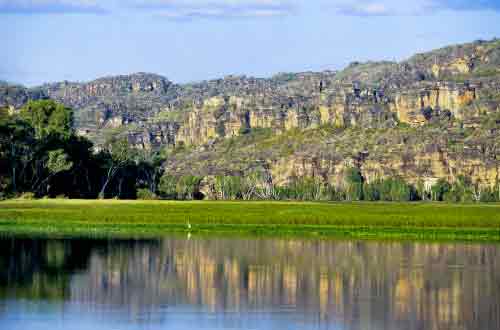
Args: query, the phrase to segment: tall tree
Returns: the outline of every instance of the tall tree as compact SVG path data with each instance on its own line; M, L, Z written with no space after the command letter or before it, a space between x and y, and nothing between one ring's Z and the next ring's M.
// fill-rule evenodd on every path
M120 170L125 167L129 164L135 159L136 155L136 151L129 146L127 139L112 139L108 146L107 150L105 152L107 153L106 162L105 169L106 167L106 175L101 189L99 194L99 198L104 198L106 190L111 181L114 179L118 172Z
M34 192L44 189L46 194L48 193L50 185L50 179L60 173L70 170L73 166L73 162L68 159L68 156L63 149L52 150L47 152L47 158L44 167L46 169L47 175L34 186L33 189Z
M4 179L0 181L5 181L5 178L9 177L9 184L11 187L12 192L16 193L20 189L18 179L23 176L33 159L35 154L33 146L34 142L34 132L30 125L23 121L12 118L2 122L0 122L0 176Z
M363 199L363 182L364 180L360 170L357 168L351 167L346 170L345 175L346 190L347 196L346 196L349 201L358 201Z
M149 189L151 193L156 193L156 189L158 182L161 177L163 173L162 163L166 160L160 153L147 150L141 150L137 152L137 179L136 186L141 187L145 186Z
M35 135L37 139L42 139L51 134L55 134L67 138L73 134L73 113L71 109L66 107L63 105L52 100L38 100L36 101L30 101L21 109L20 114L21 118L28 122L35 129Z

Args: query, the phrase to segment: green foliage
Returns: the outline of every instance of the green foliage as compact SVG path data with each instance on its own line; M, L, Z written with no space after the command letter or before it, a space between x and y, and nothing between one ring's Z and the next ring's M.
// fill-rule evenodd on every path
M363 200L363 184L361 183L355 183L348 185L345 191L346 196L346 200L351 201L359 201Z
M215 187L216 191L222 200L231 200L242 199L243 195L244 178L237 176L216 176L215 181Z
M137 155L137 150L132 148L126 138L120 138L116 139L112 139L108 144L108 150L111 156L112 160L116 163L121 164L125 164L134 160Z
M218 140L202 149L193 147L186 148L181 142L175 150L169 149L160 157L153 152L137 150L131 147L122 128L109 137L103 152L93 155L91 142L74 135L71 129L71 111L56 102L46 100L28 103L18 116L6 115L7 109L0 109L0 199L29 191L35 192L38 197L47 196L52 197L63 194L71 198L95 198L100 192L100 196L127 198L147 198L145 189L167 199L196 199L199 195L201 177L190 175L195 173L207 175L209 197L225 200L242 200L359 201L405 201L430 198L435 201L464 202L495 201L500 199L498 188L487 188L466 178L459 178L451 184L441 179L428 193L422 182L417 183L417 189L398 177L366 183L359 168L347 168L339 187L330 186L325 179L317 177L294 178L286 186L277 186L266 166L269 159L282 159L287 156L310 154L333 160L355 158L367 149L371 157L377 154L403 154L408 145L426 146L438 140L446 141L442 147L451 149L458 157L465 156L461 152L476 145L489 154L495 151L496 142L494 134L499 120L497 115L484 116L480 131L454 124L449 132L441 132L447 123L415 129L400 125L398 129L336 129L326 125L310 130L292 129L277 135L272 129L241 129L240 136ZM167 170L172 157L178 162L173 167L176 176L162 175L165 163ZM213 177L214 174L227 172L233 175ZM417 174L421 175L426 169L422 167ZM370 153L375 147L378 153Z
M347 184L352 184L363 183L363 178L361 172L358 168L355 168L351 167L346 170L345 176Z
M369 201L380 201L381 199L381 194L379 184L380 186L379 182L376 182L372 183L365 183L363 186L363 192L364 200Z
M104 153L103 161L105 160L103 166L107 173L103 184L101 189L99 193L99 198L101 199L105 198L106 189L120 171L126 167L132 164L136 160L137 154L137 150L129 146L128 139L124 138L112 137L110 141L108 141L107 145L107 149Z
M431 187L431 200L436 201L442 201L444 200L444 196L451 190L451 186L447 181L443 179L439 179L437 183Z
M10 119L8 108L4 107L0 107L0 124L4 123L8 120Z
M299 177L293 179L284 192L288 199L306 201L314 201L328 199L328 197L324 188L324 185L319 178L305 177Z
M498 186L496 189L486 188L481 194L480 198L480 202L488 203L493 202L500 202L500 191Z
M63 149L58 149L54 150L48 152L48 161L46 166L50 173L54 175L58 173L70 170L74 164L68 160L68 156Z
M46 101L30 102L23 109L20 116L9 116L5 119L0 120L0 194L3 198L17 195L26 192L31 192L40 197L64 195L73 198L96 198L104 181L109 188L109 194L119 194L130 198L135 197L135 185L144 186L145 168L151 168L144 164L151 160L143 158L136 166L134 151L129 148L127 143L117 139L112 151L93 154L92 143L82 137L75 136L70 128L70 111L54 101ZM159 164L155 162L154 167L159 169ZM118 173L127 166L129 168Z
M363 187L364 200L371 201L397 201L399 202L416 200L418 198L417 193L414 187L410 185L400 178L389 178L387 179L377 180L371 183L366 183Z
M238 132L239 135L246 135L250 133L251 133L251 129L247 127L241 127Z
M36 195L32 192L24 192L26 193L22 193L19 197L19 199L26 200L32 200L36 199Z
M169 199L176 199L177 197L177 178L171 175L165 173L161 178L159 183L158 190L159 191L162 198Z
M158 199L157 195L155 193L148 189L144 188L139 188L136 193L138 201L139 200L154 200Z
M412 188L405 182L400 178L391 178L386 180L381 181L380 186L380 194L381 200L388 201L412 201Z
M137 170L136 186L142 187L145 186L152 192L156 192L159 180L164 171L162 165L165 160L167 155L161 152L156 152L148 150L139 150L137 154L135 166Z
M188 175L180 177L177 183L176 188L177 195L179 199L184 200L193 200L199 191L199 185L203 178L198 176Z
M459 176L455 182L451 185L448 191L444 193L443 200L450 202L469 202L473 201L473 196L472 191L470 188L472 185L471 179L463 176Z
M51 134L56 134L68 138L73 132L72 126L73 122L73 113L71 109L67 108L63 105L52 100L40 100L38 101L30 101L21 109L20 114L21 118L30 124L34 129L36 138L41 139L46 137Z
M363 200L363 179L360 169L351 167L346 169L345 176L346 189L345 189L347 200L352 201L358 201Z
M18 191L22 191L23 182L19 182L21 173L32 164L35 157L36 146L34 138L34 130L26 122L18 120L14 118L10 118L0 124L0 186L3 191L2 195L6 196L10 193L16 194Z

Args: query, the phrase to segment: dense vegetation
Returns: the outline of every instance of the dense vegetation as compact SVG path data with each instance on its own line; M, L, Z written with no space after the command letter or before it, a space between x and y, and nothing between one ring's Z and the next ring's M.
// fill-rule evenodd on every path
M385 203L344 203L270 202L266 201L254 202L170 202L148 201L94 201L53 199L32 201L2 201L0 209L0 233L65 235L74 236L121 236L157 236L165 232L177 231L195 233L213 232L246 233L280 235L284 234L315 235L368 238L450 239L467 240L485 240L498 241L500 237L500 213L498 204L393 203L389 206Z
M24 196L24 197L63 196L77 198L92 198L117 195L127 198L135 198L135 181L141 183L142 178L147 178L154 170L150 164L141 161L139 153L129 149L125 140L109 139L107 149L96 153L91 142L84 138L76 136L72 128L72 110L50 100L29 101L18 114L9 115L5 109L1 110L0 123L0 198Z
M29 198L40 197L99 198L144 199L168 199L189 200L198 199L241 200L349 201L409 201L424 200L458 202L491 202L500 200L499 186L493 189L473 185L468 177L459 176L457 181L450 183L440 180L428 190L420 183L414 186L397 177L367 182L358 168L348 168L342 183L334 186L314 177L293 177L287 185L276 185L269 171L263 166L257 167L245 175L199 176L199 173L182 174L166 171L162 165L168 156L180 151L170 149L161 153L131 148L127 140L112 134L98 153L92 143L82 137L76 136L72 128L73 114L71 110L52 100L29 101L17 114L9 114L6 109L0 110L0 198L19 197ZM225 142L230 149L233 141Z

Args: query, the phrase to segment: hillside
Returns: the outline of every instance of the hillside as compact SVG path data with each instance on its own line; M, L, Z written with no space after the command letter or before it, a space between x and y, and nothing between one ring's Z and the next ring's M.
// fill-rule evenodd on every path
M130 143L141 149L168 149L168 156L165 166L173 174L195 174L207 177L224 174L244 175L256 170L266 170L274 182L282 184L297 176L313 176L331 183L340 183L347 167L358 167L368 181L378 178L399 176L412 183L422 182L429 187L441 177L451 182L461 175L469 177L478 185L492 187L500 182L500 40L493 40L457 45L414 56L402 62L354 62L342 71L284 73L268 78L236 76L190 84L176 84L161 76L145 73L103 78L86 83L61 82L30 88L0 83L0 106L10 106L14 111L30 99L51 98L61 102L75 110L76 131L101 145L109 134L121 134L128 137Z

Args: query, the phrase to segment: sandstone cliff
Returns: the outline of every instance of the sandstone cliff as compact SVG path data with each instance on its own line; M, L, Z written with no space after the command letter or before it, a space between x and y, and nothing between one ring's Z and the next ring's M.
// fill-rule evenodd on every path
M454 179L461 174L469 175L476 184L495 185L499 181L500 143L500 41L492 40L453 46L414 56L400 63L382 62L353 63L341 71L285 73L267 79L242 76L229 76L222 79L182 85L175 84L158 75L140 73L132 75L102 78L88 83L53 83L30 89L0 83L0 104L18 108L29 99L53 98L75 109L76 130L100 145L109 133L124 134L137 148L154 149L167 148L173 150L165 166L174 173L195 172L206 175L225 173L244 173L263 164L277 182L285 182L294 176L318 176L330 182L339 182L343 169L354 165L360 168L367 179L399 175L411 182L422 181L431 182L439 178Z

